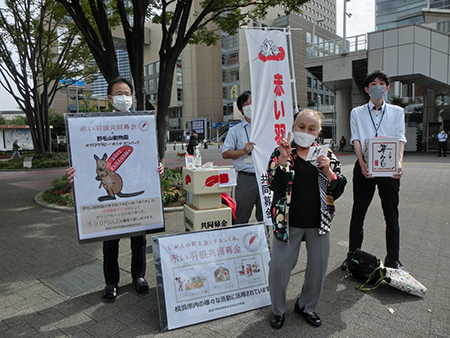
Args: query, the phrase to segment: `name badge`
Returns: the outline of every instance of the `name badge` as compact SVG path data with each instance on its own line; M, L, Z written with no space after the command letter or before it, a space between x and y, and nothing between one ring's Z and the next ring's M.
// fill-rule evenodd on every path
M245 156L244 154L243 162L247 164L252 164L253 162L252 156L247 154Z

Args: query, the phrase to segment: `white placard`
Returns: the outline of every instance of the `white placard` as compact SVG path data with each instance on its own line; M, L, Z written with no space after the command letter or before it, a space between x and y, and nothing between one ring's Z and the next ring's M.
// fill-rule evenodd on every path
M155 116L144 112L136 113L103 113L81 114L66 114L67 135L69 140L71 165L77 170L74 179L74 199L79 242L101 240L106 238L127 237L131 234L164 231L164 222L160 180L159 176L155 122Z
M153 236L153 247L157 280L157 290L161 327L163 331L169 330L199 323L271 305L268 284L268 263L270 259L266 228L262 222L253 225L164 236Z
M194 155L185 155L185 163L187 168L195 168L194 157Z
M313 146L309 148L308 154L306 160L307 161L316 161L319 156L322 155L327 156L328 148L329 150L329 145L319 145L317 146Z

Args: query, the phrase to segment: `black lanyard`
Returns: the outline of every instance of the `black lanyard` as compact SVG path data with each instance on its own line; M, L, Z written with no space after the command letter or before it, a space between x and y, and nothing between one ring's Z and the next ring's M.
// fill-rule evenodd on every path
M381 123L385 114L386 109L387 105L386 102L384 109L382 113L382 116L378 125L378 128L375 124L371 111L369 104L369 102L367 105L368 109L375 131L376 132L375 137L378 137L378 131L381 125Z

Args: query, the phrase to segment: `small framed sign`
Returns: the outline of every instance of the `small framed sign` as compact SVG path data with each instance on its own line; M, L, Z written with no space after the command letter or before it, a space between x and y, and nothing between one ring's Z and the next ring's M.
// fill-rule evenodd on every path
M368 164L369 173L376 177L390 177L398 172L399 156L399 138L376 137L374 138L366 139L365 142L364 152L366 161Z

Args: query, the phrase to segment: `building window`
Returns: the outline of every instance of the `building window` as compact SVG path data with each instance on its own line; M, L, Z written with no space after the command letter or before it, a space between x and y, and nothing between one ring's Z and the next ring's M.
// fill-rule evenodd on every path
M177 100L179 101L183 101L182 89L180 88L178 88L177 91Z
M238 64L239 62L238 52L233 52L235 53L228 54L224 54L222 57L222 64L225 65L231 65Z
M308 76L307 79L307 87L310 88L311 88L312 84L312 78Z
M330 96L330 105L334 105L334 97L332 96Z
M148 82L149 90L152 91L155 89L154 83L154 79L150 79Z
M313 93L313 99L317 104L318 99L317 101L318 97L317 99L317 93Z
M307 94L307 99L308 101L312 99L312 93L308 91Z
M318 88L318 83L317 79L314 78L313 81L313 88L316 89Z
M325 105L329 105L329 96L327 95L325 95Z

